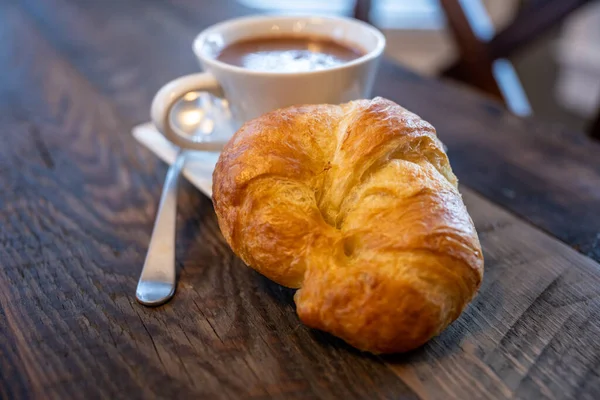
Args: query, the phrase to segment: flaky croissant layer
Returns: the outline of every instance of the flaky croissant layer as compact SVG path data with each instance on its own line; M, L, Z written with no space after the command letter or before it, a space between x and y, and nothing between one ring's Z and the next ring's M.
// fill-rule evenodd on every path
M334 334L357 348L376 353L402 352L418 347L440 332L456 319L477 291L483 276L483 258L477 234L457 188L457 182L434 128L416 115L386 99L376 98L337 105L317 105L297 106L273 111L247 123L236 133L222 152L213 175L213 201L222 233L234 252L248 265L281 285L299 289L295 296L298 315L305 324Z

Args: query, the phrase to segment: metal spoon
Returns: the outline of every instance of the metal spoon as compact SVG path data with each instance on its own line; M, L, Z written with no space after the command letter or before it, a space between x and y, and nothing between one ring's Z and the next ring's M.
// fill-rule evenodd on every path
M165 303L174 295L176 284L175 251L176 221L177 209L177 192L179 177L185 163L188 151L179 148L175 162L168 169L148 250L136 291L136 297L139 302L147 306L157 306ZM211 110L212 104L209 95L191 92L185 96L174 106L170 116L172 125L177 127L183 133L199 140L204 136L212 133L214 124L211 119L205 118L207 112Z

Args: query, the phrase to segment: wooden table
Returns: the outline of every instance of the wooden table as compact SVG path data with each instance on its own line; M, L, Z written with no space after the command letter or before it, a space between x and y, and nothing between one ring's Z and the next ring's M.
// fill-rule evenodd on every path
M303 327L295 313L291 290L280 287L247 268L232 254L221 236L210 201L187 183L181 188L177 254L179 281L176 297L164 307L149 309L135 303L134 291L148 243L166 167L130 137L130 129L147 120L151 97L165 81L198 69L189 45L197 32L212 23L251 11L230 1L66 0L1 0L0 5L0 338L0 398L322 398L365 399L600 398L600 175L600 145L562 128L511 116L496 103L461 87L423 78L384 61L375 93L391 98L432 122L446 143L468 207L478 229L486 258L486 273L480 293L459 320L426 346L409 354L380 357L362 354L329 335Z

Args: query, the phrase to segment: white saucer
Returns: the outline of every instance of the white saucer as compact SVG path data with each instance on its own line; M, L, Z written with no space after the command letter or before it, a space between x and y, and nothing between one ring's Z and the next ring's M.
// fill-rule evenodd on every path
M183 172L183 174L188 180L208 197L212 197L212 174L220 153L210 152L190 152L187 158ZM176 160L177 148L163 137L156 129L152 123L148 122L134 127L132 131L133 136L143 145L149 149L164 161L170 165Z

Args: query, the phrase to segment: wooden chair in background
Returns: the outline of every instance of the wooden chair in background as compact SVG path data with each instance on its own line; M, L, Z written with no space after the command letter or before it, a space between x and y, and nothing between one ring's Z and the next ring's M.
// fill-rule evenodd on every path
M447 19L448 25L455 39L459 54L458 60L441 73L445 76L462 81L504 101L509 109L519 115L527 115L531 112L528 100L510 62L507 58L562 21L573 11L591 0L532 0L524 1L517 15L511 23L500 31L496 32L489 16L480 0L439 0ZM356 0L355 17L367 22L372 0ZM600 113L591 127L590 135L600 139Z

